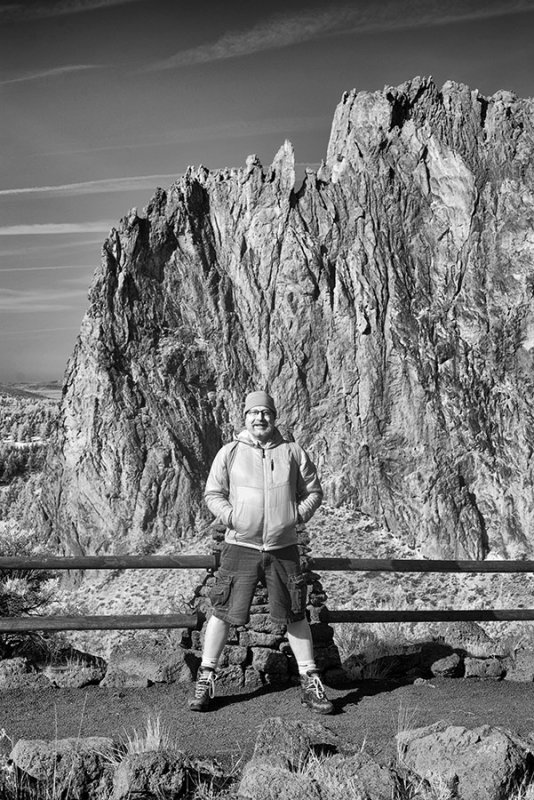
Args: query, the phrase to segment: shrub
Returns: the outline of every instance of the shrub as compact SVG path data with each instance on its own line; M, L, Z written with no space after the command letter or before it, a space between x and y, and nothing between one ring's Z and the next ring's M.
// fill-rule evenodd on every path
M44 605L50 599L45 585L51 574L42 570L25 570L8 569L0 571L0 617L21 617L29 615ZM33 533L23 528L14 520L0 521L0 557L15 557L35 555L38 551ZM20 649L23 643L41 641L41 637L31 633L12 633L0 635L0 655L7 658Z

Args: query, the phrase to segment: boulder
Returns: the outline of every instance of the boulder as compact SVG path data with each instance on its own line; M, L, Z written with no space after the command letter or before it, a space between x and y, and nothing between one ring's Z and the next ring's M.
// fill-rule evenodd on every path
M486 725L472 730L440 722L430 726L401 732L396 737L401 763L429 782L436 791L444 788L455 793L458 800L502 800L510 796L513 790L534 774L534 752L530 743L507 730Z
M328 796L327 790L329 785L337 786L341 792L345 791L346 798L356 797L368 800L390 800L397 795L398 784L396 772L385 765L377 762L369 755L364 752L360 752L352 755L335 755L325 758L320 765L316 779L324 793Z
M6 681L9 682L16 676L25 675L31 671L31 666L29 661L24 657L17 657L0 660L0 688L4 688Z
M302 799L323 800L331 796L352 798L356 797L368 800L391 800L397 787L396 773L385 766L380 765L370 756L364 753L351 753L346 751L340 739L319 723L305 723L277 718L271 718L264 723L258 735L252 759L245 765L239 786L238 797L244 800L270 800L274 797L290 800Z
M42 788L42 796L65 797L71 800L101 800L102 796L108 796L112 779L112 762L115 749L113 741L106 737L89 737L87 738L69 738L50 741L21 739L16 743L10 755L11 760L21 771L37 781Z
M450 655L436 661L430 667L432 674L436 677L456 677L460 675L462 670L462 660L456 652Z
M491 638L480 625L472 621L451 622L439 629L436 625L433 632L437 639L455 650L461 651L474 658L487 658L497 656L505 656L507 652L507 646Z
M51 683L45 674L37 672L29 672L25 673L17 673L10 675L5 675L1 683L0 690L15 689L43 689L50 688Z
M112 675L117 670L128 675L135 676L134 680L142 679L150 683L170 683L174 682L187 683L193 682L199 660L197 655L180 647L174 646L165 640L147 636L138 638L131 643L115 648L110 655L108 667Z
M180 797L186 782L188 759L185 754L177 751L169 752L160 751L138 753L127 755L116 768L113 777L113 789L110 800L130 800L134 797Z
M43 673L35 672L29 660L26 657L18 656L16 657L0 660L0 690L15 689L36 689L49 688L51 684L47 676Z
M217 670L216 681L217 690L223 690L228 693L232 693L238 691L243 687L245 679L244 676L244 672L241 666L236 664L233 664Z
M103 679L99 685L104 688L147 688L150 682L147 677L133 672L127 672L117 666L110 664Z
M271 800L275 797L279 800L323 800L324 796L314 779L294 772L278 763L274 764L270 759L256 758L246 764L243 770L238 789L238 800Z
M258 733L252 758L268 759L290 769L295 769L302 764L312 755L322 755L332 753L342 752L346 750L341 739L320 723L312 721L306 722L285 719L280 717L266 719Z
M241 641L240 645L234 646L226 645L219 659L218 666L220 668L226 667L230 665L243 665L247 659L248 653L247 646L246 648Z
M251 647L252 655L252 665L258 672L276 676L281 680L288 680L288 659L283 653L263 647Z
M466 657L464 660L465 677L468 678L500 679L504 676L506 669L502 661L496 658L474 658Z
M246 689L250 692L260 689L264 686L264 682L259 672L250 665L246 667L244 674L244 685Z
M523 682L530 682L534 681L534 651L522 648L517 651L512 659L509 660L505 677L508 680Z
M44 673L52 685L62 688L81 688L89 685L100 684L106 673L106 669L105 665L97 665L89 666L81 664L71 664L71 665L56 667L49 667L44 670Z

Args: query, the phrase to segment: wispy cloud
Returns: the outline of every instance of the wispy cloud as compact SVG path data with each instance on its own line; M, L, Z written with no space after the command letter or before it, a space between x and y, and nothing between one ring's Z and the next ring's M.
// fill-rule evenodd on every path
M39 186L7 189L0 190L0 198L24 195L65 196L79 196L103 193L128 192L147 189L153 190L159 182L170 183L178 177L174 174L160 174L108 179L101 179L83 182L77 182L68 184Z
M66 251L71 251L78 254L82 247L89 247L95 252L100 252L96 248L102 244L102 236L95 237L89 239L70 241L62 241L56 240L45 244L41 242L34 245L29 245L25 243L17 246L0 247L0 257L12 256L34 258L36 255L41 263L44 255L51 256L51 254L63 253Z
M266 50L281 48L312 39L331 31L342 24L342 18L351 17L351 9L339 7L324 11L312 11L294 15L277 15L246 30L228 32L214 42L184 50L146 67L146 71L157 71L233 58Z
M27 224L7 226L0 226L0 236L19 236L35 235L84 234L94 232L101 232L108 233L112 227L112 223L105 221L100 221L96 222L72 223L57 223Z
M388 0L379 3L374 0L366 0L351 6L344 5L332 6L327 9L304 11L298 14L283 14L274 16L245 30L228 32L215 41L181 51L169 57L146 66L142 71L157 71L234 58L269 50L278 49L333 35L381 30L391 30L448 24L453 22L512 14L534 9L534 0L449 0L445 3L441 0Z
M0 22L5 22L61 16L97 10L135 2L139 2L139 0L24 0L20 2L7 4L0 8Z
M71 310L78 307L82 298L86 295L87 291L81 288L47 290L39 289L17 290L0 288L0 311L4 313L34 313Z
M74 331L78 332L81 326L77 326L53 327L39 328L19 330L0 329L0 336L4 337L7 336L12 336L18 339L21 338L31 337L37 334L63 332L70 331Z
M5 273L22 273L46 271L56 271L89 270L94 269L94 265L84 265L79 264L75 265L60 265L38 266L25 266L0 268L0 274Z
M51 78L59 77L71 74L85 71L105 68L105 65L99 65L82 64L78 65L67 65L59 67L24 73L13 77L5 78L0 78L0 86L36 81Z

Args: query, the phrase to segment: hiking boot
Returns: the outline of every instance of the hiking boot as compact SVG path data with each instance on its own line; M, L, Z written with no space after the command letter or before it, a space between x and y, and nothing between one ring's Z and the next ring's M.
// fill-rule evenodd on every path
M208 669L202 669L198 672L194 695L189 702L189 708L193 711L207 711L209 706L210 701L215 695L215 680L216 678L214 670Z
M326 695L324 687L321 681L319 672L315 671L308 671L305 676L300 676L301 688L301 703L307 706L313 712L321 714L328 714L332 713L334 709L333 705Z

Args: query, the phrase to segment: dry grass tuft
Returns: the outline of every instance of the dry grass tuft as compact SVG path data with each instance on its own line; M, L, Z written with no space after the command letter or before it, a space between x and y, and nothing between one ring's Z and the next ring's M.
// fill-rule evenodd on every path
M150 716L147 717L144 731L133 730L131 734L127 733L124 745L125 755L130 755L151 752L175 752L180 750L169 728L162 723L159 715L154 718Z

